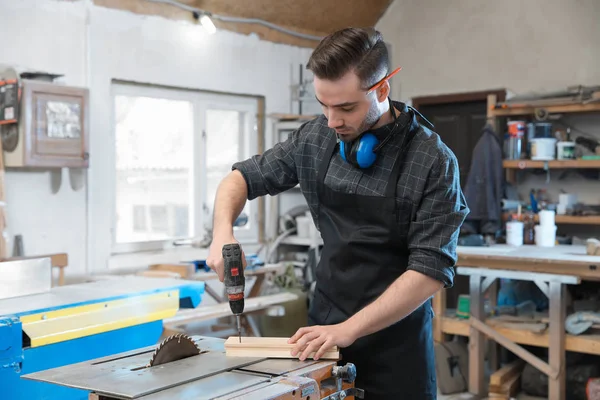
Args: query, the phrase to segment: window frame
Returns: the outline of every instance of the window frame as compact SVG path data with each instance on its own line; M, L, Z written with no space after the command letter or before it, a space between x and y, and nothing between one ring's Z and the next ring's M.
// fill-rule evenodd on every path
M206 232L206 227L212 226L211 215L205 215L205 206L212 207L214 199L208 199L206 193L207 183L207 153L206 110L212 109L241 111L244 124L239 134L240 160L258 152L260 144L257 118L260 106L258 98L248 96L207 92L194 90L119 82L111 82L111 129L115 139L112 145L113 156L110 216L110 247L112 255L121 255L142 252L162 251L173 248L177 242L184 241L189 244L190 239L200 239ZM143 96L190 102L192 107L193 123L193 155L190 197L189 202L192 227L191 237L179 237L168 239L126 243L117 243L116 238L117 219L116 208L117 203L116 156L116 121L115 108L116 96ZM260 219L258 202L247 202L248 211L248 219L251 229L240 229L236 227L234 231L237 240L243 243L259 243L259 225Z

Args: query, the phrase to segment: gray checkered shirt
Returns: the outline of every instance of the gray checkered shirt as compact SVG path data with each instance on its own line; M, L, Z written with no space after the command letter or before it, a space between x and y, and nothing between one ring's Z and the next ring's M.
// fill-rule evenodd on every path
M428 275L444 283L445 287L452 287L454 278L454 266L457 260L456 249L459 230L469 211L461 188L458 163L455 156L436 133L420 125L418 131L411 143L398 181L396 194L397 198L409 198L413 205L415 215L408 232L409 268ZM324 138L333 131L327 126L327 119L322 115L302 125L284 141L276 144L261 155L256 155L246 160L235 163L232 168L240 171L248 184L248 199L252 200L259 196L269 195L274 196L299 184L318 228L319 202L317 192L317 172L328 143ZM360 170L345 162L336 149L325 178L325 185L335 190L362 195L384 195L394 162L400 150L402 135L396 135L379 151L377 160L371 169ZM397 109L404 110L405 104L394 102ZM394 124L389 124L388 129L392 128Z

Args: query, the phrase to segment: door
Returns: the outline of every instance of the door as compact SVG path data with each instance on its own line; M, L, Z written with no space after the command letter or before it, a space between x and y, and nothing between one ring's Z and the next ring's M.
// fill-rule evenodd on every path
M486 116L487 100L440 104L432 104L420 106L418 109L426 118L434 124L433 130L440 135L443 142L453 151L459 162L461 187L465 186L471 163L473 150L480 136L482 129L485 125L486 121Z

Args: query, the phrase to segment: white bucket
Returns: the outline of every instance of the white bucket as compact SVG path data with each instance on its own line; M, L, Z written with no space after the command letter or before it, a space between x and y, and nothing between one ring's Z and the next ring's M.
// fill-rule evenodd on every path
M535 241L537 246L544 247L554 247L556 240L556 229L557 229L556 225L552 226L545 225L545 226L540 225L536 225L534 229L535 229Z
M532 138L531 141L531 160L551 160L555 159L556 149L556 138Z
M555 225L555 212L551 210L541 210L539 213L539 225L543 226L547 226L551 227Z
M506 223L506 241L508 245L515 246L519 246L523 245L524 231L524 223L519 221L511 221Z

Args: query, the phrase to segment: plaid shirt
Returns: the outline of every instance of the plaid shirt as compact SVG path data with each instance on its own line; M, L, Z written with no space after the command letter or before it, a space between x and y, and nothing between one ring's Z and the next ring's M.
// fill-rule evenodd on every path
M416 134L410 145L397 185L396 199L407 198L413 203L414 217L408 231L409 263L408 268L428 275L444 283L445 287L452 287L454 278L454 266L457 260L456 249L459 230L469 211L461 188L458 163L454 154L441 140L437 134L420 125ZM262 154L234 164L232 168L240 171L248 183L248 199L252 200L259 196L276 195L299 184L318 229L319 202L317 192L317 172L328 143L327 137L334 137L325 117L321 116L303 124L284 141L276 144ZM345 162L339 154L339 146L332 158L325 179L325 184L335 190L362 195L384 195L394 162L400 149L402 135L396 135L379 151L376 163L370 169L360 170ZM397 109L406 111L404 103L393 102ZM386 127L391 130L395 124L391 123ZM409 122L417 125L416 117Z

